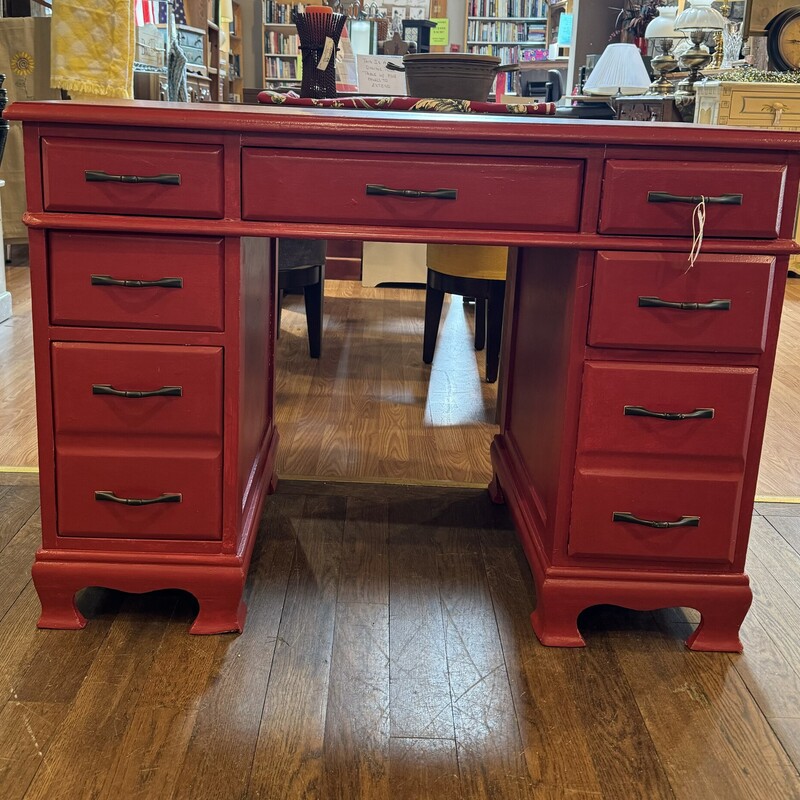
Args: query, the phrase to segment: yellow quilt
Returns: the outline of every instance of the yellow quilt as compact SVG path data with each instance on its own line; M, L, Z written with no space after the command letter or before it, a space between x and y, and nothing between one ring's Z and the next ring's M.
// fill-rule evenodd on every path
M135 50L134 0L55 0L53 4L51 50L51 86L68 90L72 99L88 99L92 96L129 99L133 97L133 66Z

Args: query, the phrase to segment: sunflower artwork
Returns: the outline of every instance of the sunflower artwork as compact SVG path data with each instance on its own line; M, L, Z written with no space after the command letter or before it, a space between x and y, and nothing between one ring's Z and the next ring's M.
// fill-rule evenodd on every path
M33 57L28 53L24 51L18 51L12 56L10 64L11 70L15 77L14 83L20 94L20 99L24 93L25 99L32 99L32 95L28 92L28 84L27 79L34 74L35 63Z

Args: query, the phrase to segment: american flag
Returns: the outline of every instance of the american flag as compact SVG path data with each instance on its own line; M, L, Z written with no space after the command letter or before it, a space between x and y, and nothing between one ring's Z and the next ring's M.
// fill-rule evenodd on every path
M167 24L167 12L168 6L172 6L174 14L174 19L177 24L186 24L186 18L183 0L135 0L135 17L136 25L140 26L151 23L154 24Z

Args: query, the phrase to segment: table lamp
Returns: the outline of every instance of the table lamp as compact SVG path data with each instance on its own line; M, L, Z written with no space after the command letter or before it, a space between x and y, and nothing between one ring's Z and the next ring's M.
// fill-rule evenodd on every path
M615 96L619 94L628 95L637 95L649 87L651 80L643 61L639 50L634 44L622 43L609 44L598 60L584 87L584 92L589 95Z
M648 25L645 31L645 38L657 42L661 52L656 55L651 61L654 72L661 75L650 86L648 94L668 95L673 93L673 83L665 76L677 68L678 61L672 52L673 40L687 37L683 31L675 31L675 24L678 11L678 5L659 7L658 14Z
M711 7L712 0L692 0L692 6L680 13L675 22L675 30L688 32L693 46L680 57L680 64L685 69L689 69L690 75L679 83L676 88L676 93L693 95L695 92L694 84L705 76L699 71L710 63L712 57L708 49L702 44L708 33L712 31L723 31L726 22L725 18L715 9Z

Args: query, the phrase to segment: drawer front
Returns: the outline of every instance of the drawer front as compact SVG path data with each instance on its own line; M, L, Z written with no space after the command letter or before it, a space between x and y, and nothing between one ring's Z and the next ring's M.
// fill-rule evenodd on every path
M195 145L147 142L74 139L57 137L45 137L42 141L44 207L46 211L89 212L108 214L133 214L149 216L176 216L220 219L223 215L223 149L221 145ZM97 172L113 176L131 176L150 179L162 176L178 183L126 182L101 182L87 180L87 172Z
M725 237L774 238L778 236L786 174L785 165L761 164L736 164L734 171L728 163L678 162L653 162L630 160L608 160L605 166L599 225L599 233L693 237L692 219L695 202L652 202L647 200L651 192L667 193L678 197L742 195L740 205L708 203L704 233L706 237Z
M209 238L51 232L49 238L50 317L53 324L133 328L222 331L224 327L224 240ZM127 285L115 285L108 280L134 282ZM141 286L138 282L156 282L151 286Z
M731 563L734 551L736 526L740 502L741 481L738 475L705 479L696 475L675 478L662 475L646 475L639 471L611 474L595 473L578 469L575 480L568 549L569 555L602 558L634 558L644 561L708 561ZM633 515L642 520L673 523L685 517L700 517L696 527L655 528L627 521L614 521L614 513Z
M220 450L199 451L190 454L170 452L166 446L149 452L123 451L113 452L78 450L62 452L57 445L56 458L57 518L59 535L66 537L94 537L123 539L221 540L222 455ZM161 502L143 505L133 505L98 499L97 492L110 493L120 499L151 500L166 495L179 495L178 502Z
M204 50L202 46L194 46L185 45L181 47L189 65L204 65Z
M735 459L741 468L745 458L756 385L757 369L740 368L588 362L585 366L581 409L578 450L581 455L622 455L654 457L686 456Z
M183 30L179 28L177 32L177 38L179 43L182 47L186 47L204 49L204 37L202 33Z
M766 340L768 306L774 271L774 259L766 256L740 256L704 255L689 269L686 255L673 253L599 252L596 259L588 342L593 346L702 351L757 353L763 352ZM690 305L682 308L659 305L664 302ZM712 301L722 301L706 307Z
M203 438L218 443L222 436L223 353L221 348L148 345L95 344L57 342L52 345L52 360L54 403L54 422L56 437L67 435L86 436L120 436L127 440L149 436L164 439L179 437ZM141 397L134 393L158 392L162 394ZM117 392L135 394L121 397Z
M373 153L346 154L324 151L277 151L261 148L243 148L242 191L243 218L252 220L376 224L431 228L465 224L496 229L570 231L579 229L583 161L564 159L527 159L463 160L438 156L389 156ZM446 188L455 199L368 194L368 186L427 192ZM488 222L487 209L492 208L492 223ZM534 201L545 196L548 202Z
M723 89L723 100L726 93L730 92L727 125L758 127L770 127L797 130L800 126L800 87L787 84L777 87L773 85L762 86L746 85L730 87L727 91Z

